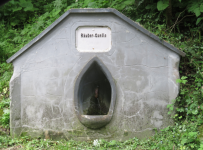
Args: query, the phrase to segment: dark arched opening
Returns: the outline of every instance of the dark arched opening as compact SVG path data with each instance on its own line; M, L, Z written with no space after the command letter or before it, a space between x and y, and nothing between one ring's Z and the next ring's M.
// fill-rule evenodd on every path
M109 82L102 69L98 64L96 61L94 61L84 74L81 79L81 81L79 85L79 96L78 94L80 106L78 107L82 107L79 109L82 110L81 114L86 115L107 115L109 110L109 108L111 101L111 87Z
M88 62L82 70L77 78L75 85L74 93L74 97L75 111L80 122L87 127L94 129L102 127L109 123L112 117L114 109L116 97L116 87L113 79L110 72L109 71L105 65L96 57L93 58Z

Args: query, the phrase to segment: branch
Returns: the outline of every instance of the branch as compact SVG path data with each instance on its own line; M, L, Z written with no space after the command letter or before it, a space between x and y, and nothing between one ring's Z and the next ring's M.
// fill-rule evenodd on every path
M172 28L172 30L170 31L172 31L176 24L179 24L185 17L194 16L196 15L187 15L185 16L179 21L173 25L168 29ZM166 31L169 29L166 30L164 31ZM170 33L171 33L172 32L170 32Z
M170 32L171 34L171 32L174 28L177 23L178 20L180 16L186 9L181 12L176 20L175 24L171 27L173 27ZM181 18L181 20L182 20L182 19Z
M194 16L195 16L195 14L193 15L187 15L182 18L177 24L179 24L185 17Z
M171 32L175 26L176 25L178 20L180 16L186 9L181 12L176 20L175 24L171 26L171 27L164 31L168 31L167 30L172 28Z

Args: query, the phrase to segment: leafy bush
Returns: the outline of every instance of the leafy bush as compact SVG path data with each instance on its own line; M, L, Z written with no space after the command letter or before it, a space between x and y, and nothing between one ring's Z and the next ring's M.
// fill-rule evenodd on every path
M10 119L10 109L5 109L4 108L2 117L0 117L0 122L3 126L4 127L8 127Z
M2 114L0 114L0 121L1 125L4 125L2 126L8 128L9 127L10 115L10 99L3 99L0 103L0 109L3 109Z

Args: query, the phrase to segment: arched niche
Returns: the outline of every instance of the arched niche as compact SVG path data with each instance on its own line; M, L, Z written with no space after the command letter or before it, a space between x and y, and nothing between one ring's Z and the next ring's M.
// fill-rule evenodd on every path
M87 127L93 129L100 128L104 126L109 123L113 115L116 98L116 87L114 81L111 74L108 69L98 57L94 57L87 63L80 73L76 81L75 86L74 93L74 97L75 111L80 122Z

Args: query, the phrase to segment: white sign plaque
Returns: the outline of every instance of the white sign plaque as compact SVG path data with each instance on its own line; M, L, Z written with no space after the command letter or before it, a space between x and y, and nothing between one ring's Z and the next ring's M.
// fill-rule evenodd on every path
M110 50L111 48L111 30L109 27L103 26L81 26L83 27L78 27L76 31L76 49L81 52L106 52Z

